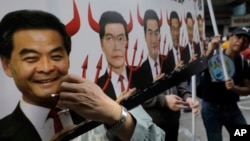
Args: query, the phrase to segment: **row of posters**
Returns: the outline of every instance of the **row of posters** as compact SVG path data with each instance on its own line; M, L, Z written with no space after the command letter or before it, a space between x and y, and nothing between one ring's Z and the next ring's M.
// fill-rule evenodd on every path
M203 42L205 38L204 24L204 4L203 0L125 0L107 0L103 1L95 0L44 0L42 1L26 0L21 1L17 0L9 0L7 1L0 1L1 8L0 13L0 19L7 13L14 10L25 9L37 9L47 11L57 16L67 27L68 32L72 37L72 51L70 56L71 62L70 73L81 75L86 78L95 81L107 71L108 63L108 53L105 53L102 46L100 36L101 32L100 27L100 19L102 15L108 11L111 11L111 17L115 17L112 12L116 12L122 16L127 24L126 28L128 40L123 44L126 50L125 57L125 65L130 66L139 67L147 58L150 53L148 46L153 46L155 52L169 58L171 52L176 45L181 52L179 56L175 56L171 65L176 66L176 59L187 60L194 53L200 55L203 50ZM1 96L0 101L0 118L1 118L10 113L15 107L21 97L20 93L17 89L12 79L6 76L2 68L0 70L0 78L1 82L0 89ZM144 20L147 16L147 11L151 11L151 13L155 13L159 20L158 25L159 29L150 31L152 32L151 45L149 39L145 38L144 29L145 25ZM103 37L112 44L122 44L125 37L111 34L108 36ZM172 23L174 18L177 19L176 23ZM195 48L188 48L190 44Z

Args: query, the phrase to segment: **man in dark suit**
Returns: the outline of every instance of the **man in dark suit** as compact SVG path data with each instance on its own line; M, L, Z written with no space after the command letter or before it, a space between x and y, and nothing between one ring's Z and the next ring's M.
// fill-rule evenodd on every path
M204 24L204 20L201 14L200 13L197 17L197 21L198 27L199 38L198 47L199 47L201 52L201 56L205 56L205 51L207 50L207 46L206 39L204 33L204 27L205 29ZM199 54L198 57L200 57Z
M182 21L181 21L177 12L175 11L171 11L170 15L170 19L168 20L167 20L170 27L170 32L172 40L172 44L173 44L171 49L168 54L168 57L165 62L168 66L168 68L166 68L167 73L169 73L174 70L178 68L184 66L183 61L181 57L184 47L180 46L180 29L182 25Z
M21 10L19 11L15 11L8 14L3 18L0 24L0 35L1 39L0 44L0 53L4 71L8 76L13 78L18 88L23 94L22 98L12 113L4 118L0 120L0 140L48 140L55 134L56 130L73 124L77 124L83 120L83 118L75 114L71 115L69 111L58 114L60 119L64 121L63 123L58 122L61 126L58 128L52 128L54 119L49 117L50 109L56 105L56 101L53 100L50 95L59 92L59 85L61 82L63 77L67 74L69 65L68 56L70 52L71 46L70 47L71 41L69 35L65 32L65 27L54 15L41 11L35 11ZM73 120L77 116L78 120ZM46 41L51 40L50 44Z
M22 94L22 98L13 113L0 120L0 140L16 141L19 140L31 141L50 140L54 134L62 132L64 127L74 126L75 122L74 117L76 116L70 114L67 110L57 112L55 107L69 108L81 116L90 120L98 121L105 124L108 130L99 130L104 134L106 138L111 139L115 137L121 140L136 140L139 135L143 137L152 136L153 139L156 135L160 135L164 137L164 133L161 134L161 130L154 128L149 129L146 127L140 132L136 133L133 131L142 129L141 123L140 119L133 117L126 109L110 98L104 93L98 85L79 76L68 73L69 65L69 56L71 49L71 39L66 30L65 26L58 18L51 14L43 11L35 10L18 10L6 14L0 23L0 55L3 69L8 76L13 78L17 87ZM88 134L89 132L83 135L97 136L94 134ZM80 121L84 121L81 117ZM144 132L146 130L149 132Z
M166 136L165 140L177 141L178 135L179 124L180 114L180 109L184 108L188 105L194 108L196 115L198 110L198 103L192 104L190 91L188 87L186 82L181 82L180 84L175 86L163 93L145 102L143 106L145 109L153 119L153 121L165 131ZM155 11L150 9L145 12L143 20L144 20L143 27L144 25L144 35L146 42L148 50L148 56L141 66L138 72L135 73L134 79L137 88L143 88L147 86L153 82L158 76L159 78L160 73L166 73L166 69L170 65L165 63L165 56L159 55L160 39L160 27L161 23Z
M194 20L192 15L191 12L187 12L185 20L186 24L186 26L188 37L188 42L184 50L182 51L181 55L182 61L183 59L184 64L187 64L196 59L196 56L200 56L201 55L201 51L197 43L195 43L193 39L194 33Z

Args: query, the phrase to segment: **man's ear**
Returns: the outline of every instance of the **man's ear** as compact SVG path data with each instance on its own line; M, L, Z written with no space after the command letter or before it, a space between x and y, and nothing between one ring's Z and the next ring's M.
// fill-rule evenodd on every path
M10 60L5 57L1 56L2 67L4 70L6 75L10 77L12 77L12 75L10 67Z

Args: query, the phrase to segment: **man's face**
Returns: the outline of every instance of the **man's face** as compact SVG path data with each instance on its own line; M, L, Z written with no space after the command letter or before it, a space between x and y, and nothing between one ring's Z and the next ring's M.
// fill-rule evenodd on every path
M203 20L202 19L198 19L198 28L200 39L204 38L203 37Z
M171 21L171 27L170 27L172 39L173 45L175 48L178 48L179 44L180 28L180 23L178 19L177 18L173 18Z
M145 39L146 41L149 54L152 58L156 58L159 53L160 41L160 33L158 25L158 22L156 20L150 19L147 22L147 27L145 35Z
M187 30L189 42L192 43L193 39L193 31L194 27L193 20L191 18L187 18Z
M248 40L247 36L243 35L235 35L231 36L229 40L230 50L236 53L239 53L244 50L249 46L249 38Z
M63 40L60 34L53 30L45 29L40 30L21 30L14 33L13 38L13 44L14 48L11 54L11 60L4 59L3 63L4 69L7 75L13 78L18 88L23 94L23 98L26 102L37 105L44 105L50 98L50 94L55 94L59 92L59 86L63 77L68 73L69 63L69 58L64 47Z
M117 69L123 67L125 64L125 48L127 41L125 34L125 30L123 25L119 23L110 23L105 26L105 33L103 39L101 40L102 50L106 57L108 64L113 68Z

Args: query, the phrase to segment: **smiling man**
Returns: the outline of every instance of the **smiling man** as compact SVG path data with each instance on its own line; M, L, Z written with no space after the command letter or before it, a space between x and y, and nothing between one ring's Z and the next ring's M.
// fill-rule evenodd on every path
M84 118L100 122L106 125L107 129L96 130L104 135L102 140L111 140L114 138L121 140L137 140L148 137L152 140L160 140L164 138L164 134L157 126L153 124L150 117L146 118L142 115L142 117L133 115L115 101L107 96L98 85L79 76L67 73L70 65L69 56L71 49L71 39L66 30L65 25L61 23L59 19L53 15L47 12L36 10L18 10L6 14L0 23L0 54L2 65L6 75L13 78L16 85L23 96L13 112L0 120L0 141L17 141L21 140L30 141L48 141L56 133L61 133L63 128L71 127L80 122L84 122ZM83 140L90 140L91 137L100 139L98 135L91 132L86 132L82 137ZM69 110L58 111L58 107ZM144 112L142 108L138 110L138 114ZM52 97L54 94L59 96L59 98ZM107 34L105 41L109 39ZM73 113L72 110L78 114Z

